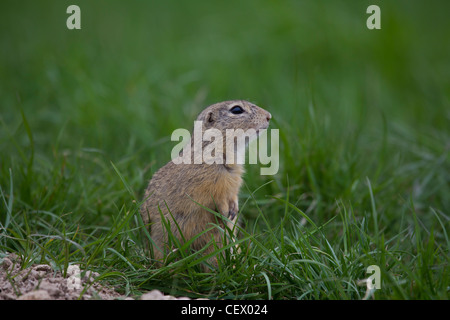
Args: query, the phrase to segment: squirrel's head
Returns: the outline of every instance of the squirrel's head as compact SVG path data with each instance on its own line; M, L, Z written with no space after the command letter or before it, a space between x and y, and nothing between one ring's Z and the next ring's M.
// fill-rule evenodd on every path
M272 116L269 112L245 100L231 100L229 101L219 102L208 107L199 114L197 121L202 121L205 129L215 128L223 132L227 129L239 129L246 130L251 129L258 130L267 129Z
M259 136L264 130L268 128L271 117L269 112L247 101L241 100L232 100L214 104L208 107L199 114L197 121L202 121L202 130L206 137L203 137L202 144L211 146L215 151L214 156L211 156L211 160L222 159L228 164L232 163L241 163L245 157L245 149L248 144Z

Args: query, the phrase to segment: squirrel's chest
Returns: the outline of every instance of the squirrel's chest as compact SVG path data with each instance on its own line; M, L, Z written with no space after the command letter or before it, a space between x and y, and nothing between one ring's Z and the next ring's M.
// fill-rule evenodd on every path
M218 174L210 176L207 183L205 183L199 187L195 189L196 198L202 202L206 204L212 199L216 201L224 201L234 197L238 195L242 182L242 178L240 174L224 173L226 174Z
M216 188L215 192L217 197L219 197L223 196L226 198L236 195L238 193L242 183L242 179L240 175L236 174L225 174L218 177L217 178L217 182L213 188Z

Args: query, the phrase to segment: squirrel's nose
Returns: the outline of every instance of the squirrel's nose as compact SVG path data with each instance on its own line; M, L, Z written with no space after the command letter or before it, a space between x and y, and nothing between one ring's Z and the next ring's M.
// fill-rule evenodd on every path
M266 117L267 121L270 121L272 117L271 113L269 112L268 111Z

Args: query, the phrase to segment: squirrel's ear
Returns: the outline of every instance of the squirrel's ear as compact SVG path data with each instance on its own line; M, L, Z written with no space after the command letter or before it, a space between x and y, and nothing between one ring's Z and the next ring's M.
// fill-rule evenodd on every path
M213 112L209 112L206 117L206 123L207 121L206 125L212 124L215 120L213 114Z

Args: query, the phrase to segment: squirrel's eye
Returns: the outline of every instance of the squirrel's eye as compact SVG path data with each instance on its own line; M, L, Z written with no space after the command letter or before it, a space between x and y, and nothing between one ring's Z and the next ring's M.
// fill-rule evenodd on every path
M231 113L236 114L242 114L244 112L243 108L237 105L233 107L230 110Z

